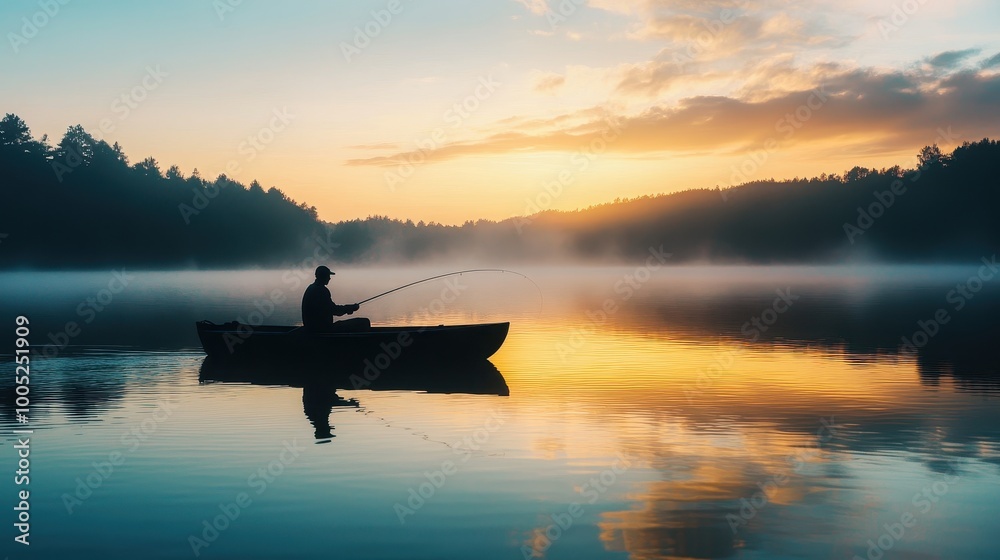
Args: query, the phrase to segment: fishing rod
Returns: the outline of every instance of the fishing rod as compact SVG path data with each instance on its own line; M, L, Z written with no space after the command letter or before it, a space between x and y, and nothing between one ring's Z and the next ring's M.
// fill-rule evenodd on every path
M540 299L542 295L540 287L529 277L521 273L504 269L471 269L467 270L459 271L434 276L406 284L360 301L355 305L360 305L373 300L403 289L416 285L430 281L451 276L467 274L468 273L476 273L495 272L511 274L525 278L535 286L539 293Z

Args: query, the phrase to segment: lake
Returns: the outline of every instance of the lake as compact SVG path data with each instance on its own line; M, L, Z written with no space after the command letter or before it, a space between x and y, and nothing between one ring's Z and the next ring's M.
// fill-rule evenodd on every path
M268 384L221 378L206 368L193 323L199 319L294 324L311 269L184 272L12 272L0 274L1 316L8 324L0 353L14 354L15 316L28 317L32 349L29 423L17 423L13 366L0 383L6 533L3 554L12 558L226 558L643 559L690 558L996 558L995 534L1000 505L1000 363L997 352L1000 280L985 263L963 266L522 268L534 283L515 275L479 273L430 282L368 303L359 312L377 324L427 325L511 321L510 335L485 372L498 385L397 390L281 386L282 367ZM350 303L423 277L454 270L444 265L414 269L339 268L330 286L337 303ZM15 544L17 445L19 429L30 429L30 547Z

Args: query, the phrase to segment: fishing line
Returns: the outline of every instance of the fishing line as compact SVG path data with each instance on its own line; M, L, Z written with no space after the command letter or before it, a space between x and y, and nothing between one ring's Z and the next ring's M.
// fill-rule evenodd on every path
M460 275L471 273L482 273L491 272L512 274L524 278L533 284L538 291L540 299L540 310L543 299L541 288L531 278L524 274L506 269L470 269L468 270L458 271L434 276L406 284L360 301L356 305L360 305L373 300L406 288L430 281L451 276Z

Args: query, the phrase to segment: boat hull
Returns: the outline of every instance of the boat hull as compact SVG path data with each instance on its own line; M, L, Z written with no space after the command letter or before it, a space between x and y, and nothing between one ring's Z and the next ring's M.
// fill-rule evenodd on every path
M206 321L197 322L198 335L206 354L215 361L241 363L251 362L313 364L351 368L370 365L379 370L384 370L395 364L454 364L486 360L502 346L509 329L509 323L426 327L373 327L362 332L308 333L300 328L288 326L253 326L235 323L219 325Z

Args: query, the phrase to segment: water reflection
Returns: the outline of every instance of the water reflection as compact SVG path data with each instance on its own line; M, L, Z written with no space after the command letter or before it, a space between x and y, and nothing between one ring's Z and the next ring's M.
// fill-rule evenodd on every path
M101 423L127 430L165 393L189 407L163 428L178 431L170 454L154 439L114 482L132 490L128 475L160 464L179 468L187 485L210 456L223 473L235 462L250 472L272 455L255 441L278 442L310 431L315 441L352 445L312 447L316 470L284 477L282 490L252 512L264 525L285 514L295 524L312 527L317 543L335 527L347 553L364 549L365 538L354 534L352 514L378 525L386 542L417 544L434 556L470 535L522 543L533 541L569 503L581 500L575 488L611 464L618 451L634 459L634 466L553 544L550 557L605 558L852 557L913 506L912 496L954 474L962 478L931 511L917 511L920 524L891 553L903 557L989 558L1000 476L1000 366L996 349L1000 286L987 286L959 310L946 297L963 273L925 277L906 270L891 279L865 273L740 270L714 272L665 271L625 301L613 290L621 271L537 277L546 294L546 314L518 316L505 346L491 360L458 369L387 370L372 380L352 371L216 364L199 353L178 351L194 341L194 319L234 320L264 285L227 292L228 304L218 307L219 286L203 288L198 278L170 292L191 299L181 306L126 293L90 326L57 359L33 361L33 419L69 427L97 418L75 445L101 434ZM473 434L493 406L503 411L505 422L420 513L401 529L391 508L423 474L456 457L449 445ZM377 324L414 324L483 322L513 318L480 311L496 294L462 300L444 316L426 317L386 309ZM363 481L353 503L380 503L341 514L313 500L317 487L342 493ZM789 290L798 297L787 311L755 332L743 327L771 307L777 290ZM904 348L941 308L949 316L924 343ZM44 340L47 316L65 322L67 311L39 304L37 335ZM226 541L246 557L267 544L246 535ZM1 379L0 422L13 417L10 379ZM615 298L620 310L600 323L592 318L607 298ZM826 417L844 428L827 442L815 435ZM363 405L378 408L381 424L363 414L331 415ZM141 352L92 352L93 344L127 344ZM519 553L495 544L482 558L508 558ZM764 507L754 506L755 496L777 476L785 476L768 491ZM192 432L203 450L196 461L186 461ZM281 310L274 322L294 322L294 314ZM77 471L107 451L99 448ZM240 438L246 445L226 445L226 438ZM163 320L148 329L150 313ZM509 395L495 400L467 395ZM384 424L408 428L386 433Z
M51 360L33 358L30 364L31 380L30 388L31 418L36 421L42 421L55 412L73 422L87 422L98 418L122 404L128 398L130 391L156 392L194 356L190 353L178 352L158 353L123 351L119 349L75 348L64 356ZM0 427L13 420L16 406L13 375L0 378Z
M334 407L344 407L359 408L360 404L357 399L345 399L339 396L334 387L324 384L308 384L303 387L302 399L303 409L306 416L315 429L314 436L318 443L327 442L334 437L333 428L330 422L330 415Z
M510 390L502 374L491 362L484 360L460 365L438 366L413 366L394 364L375 375L366 375L362 368L347 370L341 368L301 365L231 364L206 357L201 364L199 380L204 383L217 382L228 382L297 387L320 384L336 389L388 391L421 391L431 393L456 393L509 396Z
M315 438L320 442L326 442L335 436L329 418L334 407L361 407L357 398L345 399L337 394L338 389L388 391L418 391L430 393L490 395L509 396L510 391L501 373L491 362L483 361L445 367L392 365L375 376L366 377L363 370L344 370L340 368L314 366L278 366L266 364L248 365L235 365L205 357L200 368L199 379L200 383L246 383L255 385L301 387L304 413L315 429Z
M780 345L794 349L819 348L859 364L888 359L915 356L922 379L934 385L941 377L953 377L959 386L970 389L995 388L1000 370L1000 353L995 346L1000 337L1000 326L995 313L1000 307L1000 286L988 286L960 307L949 300L952 284L942 280L929 281L919 276L909 281L884 281L863 278L841 283L821 278L794 279L777 278L774 283L713 279L707 283L665 282L652 289L657 293L626 307L609 327L646 335L653 331L668 339L691 339L701 341L727 341L758 346ZM767 323L762 312L769 308L776 291L790 291L797 298L789 310ZM596 309L598 305L592 298L578 298L575 303L579 309Z

